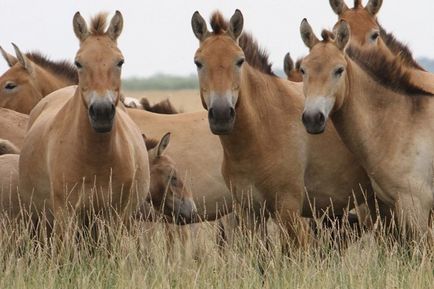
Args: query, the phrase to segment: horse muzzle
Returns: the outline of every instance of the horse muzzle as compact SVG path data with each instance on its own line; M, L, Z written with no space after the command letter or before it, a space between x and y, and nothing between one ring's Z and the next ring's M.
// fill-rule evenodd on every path
M93 101L89 106L88 111L91 127L98 133L106 133L111 131L113 126L114 119L116 111L116 108L112 101L105 99L97 100Z
M220 135L226 135L231 133L233 129L235 121L236 113L234 105L229 102L226 97L216 97L208 109L208 117L210 128L213 134Z
M305 127L307 132L311 134L319 134L324 132L326 124L326 120L324 114L320 111L305 111L302 116L302 121Z

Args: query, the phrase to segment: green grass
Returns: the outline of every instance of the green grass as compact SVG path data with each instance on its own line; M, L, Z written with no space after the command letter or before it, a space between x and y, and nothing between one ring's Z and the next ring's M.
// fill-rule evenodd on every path
M188 76L180 76L161 74L157 74L147 78L132 77L132 78L123 79L122 84L124 89L129 90L137 91L146 90L169 90L192 89L198 89L198 82L197 75L193 74Z
M434 282L433 253L422 245L414 246L407 250L384 241L386 236L374 238L372 233L366 233L340 253L329 240L330 230L321 230L318 241L302 249L292 248L291 258L281 252L280 242L275 225L270 235L269 249L265 250L262 242L256 238L247 238L236 228L233 240L223 250L215 244L216 225L211 223L202 224L194 237L185 242L175 233L173 243L169 242L165 228L162 224L150 224L135 220L128 231L116 222L97 220L96 224L106 230L99 230L99 238L67 238L70 236L86 234L87 230L75 225L62 238L54 237L50 246L44 238L34 239L26 226L20 226L13 221L11 225L3 219L0 235L0 288L209 288L413 288L432 288ZM261 275L260 266L265 270L265 275Z

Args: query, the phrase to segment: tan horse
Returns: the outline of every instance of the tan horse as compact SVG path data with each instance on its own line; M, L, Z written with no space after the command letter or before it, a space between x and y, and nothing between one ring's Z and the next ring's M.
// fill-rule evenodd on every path
M194 60L198 71L202 103L208 111L208 118L211 131L219 136L224 152L222 170L227 186L232 190L237 201L242 204L250 196L249 205L257 218L263 214L280 218L292 237L297 238L294 231L295 221L299 215L311 217L312 213L309 200L315 212L321 213L333 206L334 214L342 215L346 208L353 208L353 189L359 203L363 198L358 185L369 188L369 181L362 168L356 165L354 159L345 147L334 130L330 130L324 136L314 137L307 134L300 120L302 114L304 99L302 92L302 85L278 78L272 72L266 56L262 53L250 36L242 34L243 20L241 12L237 10L228 24L218 12L211 17L212 32L208 31L206 23L199 13L195 12L192 18L193 32L200 42L200 46L195 55ZM309 198L305 198L305 185L307 189Z
M288 80L294 82L302 82L303 80L302 76L299 70L299 66L301 62L301 59L297 60L297 61L294 65L294 63L290 55L290 53L287 53L284 58L284 71L286 75Z
M405 45L401 43L391 34L386 32L379 24L376 16L381 8L383 0L369 0L364 8L360 0L354 0L354 8L350 9L343 0L330 0L330 4L334 12L339 16L339 20L344 20L349 24L351 31L351 44L360 46L361 48L374 51L385 57L401 62L404 70L404 66L408 71L411 82L431 93L434 93L434 74L426 71L415 61L409 48Z
M354 153L369 175L379 198L395 209L397 219L401 228L407 229L416 235L427 232L430 211L434 203L433 183L434 107L432 95L411 83L409 74L400 62L392 62L378 54L351 47L345 51L350 39L349 25L344 20L336 27L336 35L323 31L323 41L318 40L307 21L303 20L301 27L301 35L306 46L310 48L310 54L302 60L301 69L304 76L305 109L303 118L307 131L315 134L324 132L328 118L331 117L335 126L347 147Z
M164 134L170 129L171 135L171 156L176 164L178 171L178 178L181 178L187 187L192 191L198 214L200 220L208 220L213 221L231 212L233 208L233 197L227 188L221 173L221 164L223 160L223 152L218 137L210 133L207 118L206 112L199 112L168 115L158 114L136 109L128 109L128 113L146 136L150 138L157 138Z
M197 211L192 192L184 183L177 169L176 163L166 151L170 141L170 133L166 133L159 142L155 139L144 138L149 155L151 184L150 185L150 193L148 198L154 207L169 217L168 221L170 222L172 218L175 223L192 223L196 217Z
M140 132L128 115L120 101L121 68L124 61L122 54L117 47L116 41L122 30L123 20L121 13L117 11L106 30L106 16L102 13L93 18L89 28L81 15L77 12L73 20L74 31L81 44L75 58L75 64L79 72L79 83L77 87L66 87L47 96L31 111L28 132L21 152L19 168L20 174L20 190L23 201L37 213L45 210L50 220L54 218L61 222L65 213L74 212L81 212L92 209L98 212L114 209L124 218L129 218L136 209L144 202L149 190L149 168L148 157Z
M14 46L16 57L9 54L0 47L3 56L10 67L0 78L0 83L1 87L0 94L0 107L11 109L25 114L29 114L31 110L43 97L56 90L70 85L77 84L78 78L76 69L66 61L56 62L51 61L45 57L38 53L31 53L23 54L15 44Z

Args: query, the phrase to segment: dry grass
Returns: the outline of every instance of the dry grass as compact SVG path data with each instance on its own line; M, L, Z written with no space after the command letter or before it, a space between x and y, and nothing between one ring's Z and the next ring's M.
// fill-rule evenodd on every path
M134 221L129 231L116 221L95 220L94 225L105 229L98 231L98 238L82 237L89 235L89 231L73 225L68 234L62 234L63 238L53 237L50 245L43 244L44 238L37 239L31 236L28 227L8 222L3 217L0 229L0 288L199 288L431 288L434 283L432 252L422 246L416 246L407 250L388 244L368 233L340 253L329 240L330 230L321 230L317 243L304 249L291 248L292 253L291 258L281 253L279 239L276 232L270 234L269 249L264 249L264 244L256 238L248 238L235 229L234 240L223 249L219 248L215 242L216 224L205 223L188 243L184 243L176 233L172 246L168 246L167 235L163 225ZM67 238L68 235L82 236L78 238ZM260 268L266 272L262 274Z
M184 112L188 112L199 111L203 110L203 108L200 99L199 92L196 88L191 90L177 90L169 91L171 90L163 91L154 91L150 90L140 91L124 91L124 95L129 97L133 97L139 99L145 97L149 99L152 105L153 104L160 101L165 99L169 99L176 108Z

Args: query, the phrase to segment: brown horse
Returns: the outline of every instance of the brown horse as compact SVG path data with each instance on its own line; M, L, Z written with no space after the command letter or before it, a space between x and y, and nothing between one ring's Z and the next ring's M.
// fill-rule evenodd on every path
M46 211L49 221L56 219L61 225L65 213L85 212L91 210L98 212L116 211L122 218L127 219L144 202L149 190L149 169L148 156L140 132L128 115L120 100L121 71L124 60L121 52L117 46L117 39L123 28L123 19L121 13L117 10L106 30L106 14L99 14L93 18L89 28L80 13L76 13L73 20L74 31L80 42L80 47L75 57L75 64L78 70L79 80L78 86L63 88L45 97L31 112L28 132L21 152L19 165L20 189L22 202L34 212Z
M172 221L171 217L175 223L192 223L196 217L197 211L196 206L193 199L193 195L190 189L184 185L182 178L179 174L176 164L170 156L166 152L168 146L170 141L170 133L166 133L160 140L152 139L147 138L143 135L149 155L150 169L150 193L148 197L149 201L164 214L169 217L168 221Z
M351 30L351 44L360 46L363 49L370 50L383 56L391 59L391 61L401 61L403 69L407 69L410 77L411 82L431 93L434 93L434 74L426 71L415 61L409 48L405 45L396 40L392 34L388 33L379 24L376 16L381 8L383 0L370 0L364 8L360 0L354 0L354 8L350 9L343 0L330 0L330 4L334 12L339 16L339 20L343 20L347 22Z
M56 90L70 85L77 84L78 78L76 69L69 63L65 61L55 62L50 60L38 53L31 53L23 54L15 44L14 46L16 57L9 54L0 47L2 53L10 68L0 78L0 83L1 87L0 94L0 107L11 109L28 115L32 109L43 97Z
M307 135L300 120L302 114L304 99L302 92L302 85L278 78L272 72L266 57L248 34L242 34L243 20L241 11L237 10L228 24L218 12L211 17L211 26L214 32L209 32L205 21L198 12L194 13L192 19L193 32L201 43L194 58L199 78L202 103L208 111L208 118L211 131L219 136L223 151L222 173L236 200L243 205L249 198L249 207L257 219L263 215L280 218L290 235L298 241L295 230L298 215L312 217L312 211L320 213L329 210L330 214L341 215L347 207L353 208L353 190L358 202L364 201L359 186L369 188L368 178L361 167L357 166L352 156L340 140L336 132L332 130L319 137Z
M208 220L213 221L232 211L233 207L233 196L227 188L221 173L221 164L223 160L223 153L218 137L210 133L207 118L206 112L199 112L168 115L151 113L147 111L135 109L128 109L128 113L141 130L148 138L157 138L170 130L171 134L171 156L176 164L178 170L177 177L182 179L185 185L191 189L198 214L200 220Z
M298 59L295 65L290 55L290 53L287 53L284 58L284 71L286 75L288 80L295 82L302 82L303 80L302 75L299 70L299 66L301 62L302 59Z
M419 236L428 231L428 223L430 211L433 206L433 179L434 111L434 102L431 94L416 86L411 82L409 74L401 62L383 57L379 54L362 50L354 47L347 48L350 38L349 25L343 20L336 27L335 34L324 30L322 42L316 37L307 21L303 20L301 27L301 36L311 53L302 61L301 70L304 76L304 91L306 98L303 120L307 131L315 134L324 132L328 118L330 117L344 142L367 171L378 197L393 208L400 228L410 236Z

